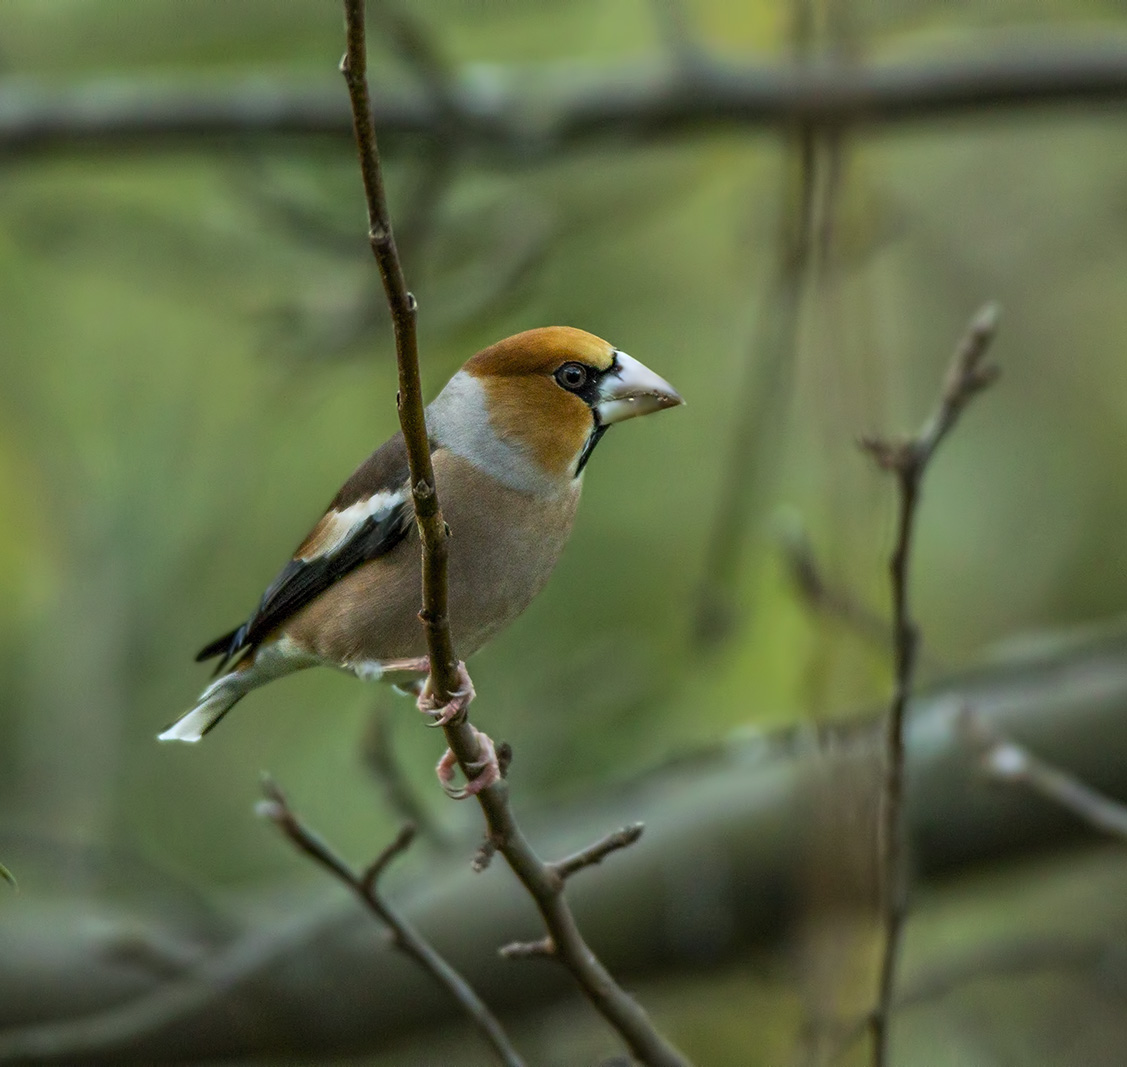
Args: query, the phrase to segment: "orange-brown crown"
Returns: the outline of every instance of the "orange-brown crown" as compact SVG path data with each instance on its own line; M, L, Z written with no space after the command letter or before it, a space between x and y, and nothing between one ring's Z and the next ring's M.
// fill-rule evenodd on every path
M495 434L532 456L548 476L563 478L571 473L593 427L593 416L590 406L579 396L562 388L553 376L566 362L580 362L603 372L613 364L615 348L597 336L572 327L553 326L530 330L511 336L479 352L462 369L482 382L486 391L490 422Z

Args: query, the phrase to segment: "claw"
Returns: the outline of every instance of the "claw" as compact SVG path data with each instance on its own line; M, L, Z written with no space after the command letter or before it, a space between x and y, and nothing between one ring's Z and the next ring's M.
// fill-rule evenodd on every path
M453 751L448 748L436 766L436 773L443 791L452 799L461 800L474 796L498 781L501 777L500 768L494 745L491 739L484 733L474 729L474 733L479 745L480 759L466 767L470 775L465 785L461 787L451 786L458 764Z
M464 663L460 661L457 668L459 687L452 693L449 702L444 705L438 704L435 698L429 676L418 698L417 705L421 713L431 717L433 721L427 725L434 727L443 727L464 717L469 705L475 697L475 690Z

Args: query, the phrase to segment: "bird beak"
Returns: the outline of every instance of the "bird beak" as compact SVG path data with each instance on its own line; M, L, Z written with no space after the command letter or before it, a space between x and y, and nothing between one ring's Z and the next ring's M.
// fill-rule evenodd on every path
M615 355L615 365L603 378L599 386L598 401L594 406L600 424L605 426L631 418L683 404L683 399L671 385L634 358L620 351Z

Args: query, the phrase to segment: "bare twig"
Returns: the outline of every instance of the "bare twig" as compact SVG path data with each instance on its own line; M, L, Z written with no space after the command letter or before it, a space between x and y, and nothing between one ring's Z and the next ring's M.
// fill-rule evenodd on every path
M802 307L809 279L817 186L818 146L815 130L805 125L791 134L781 199L783 206L774 274L746 354L731 440L728 446L723 485L710 526L694 623L694 639L700 647L715 647L731 634L735 612L732 598L755 501L768 495L761 491L772 476L778 452L774 443L783 439L781 428L793 376ZM797 190L788 189L793 175L797 180Z
M891 647L892 627L888 620L862 602L849 590L832 584L823 572L804 528L796 523L788 523L786 528L781 531L779 541L783 561L800 600L812 611L840 621L856 633L886 652Z
M859 636L886 653L892 647L892 623L860 599L853 591L842 585L834 584L824 573L804 528L797 522L788 524L780 533L779 541L784 564L801 600L811 611L839 621ZM942 670L945 664L922 644L917 649L917 662L930 670Z
M599 863L612 852L628 847L636 842L641 837L644 827L642 823L635 823L608 834L601 840L573 855L550 865L558 877L565 880L581 870Z
M1090 826L1127 844L1127 806L1088 785L1079 778L1037 757L1026 748L986 725L982 719L968 710L964 715L963 724L966 734L980 749L982 770L991 778L1002 783L1021 785L1066 810Z
M785 436L782 429L793 384L803 307L814 263L816 222L827 185L819 180L824 162L824 138L815 123L801 122L785 130L782 182L778 197L780 205L774 269L744 361L732 435L722 483L705 550L703 573L695 614L694 638L700 647L715 647L731 635L736 614L735 595L742 556L756 513L756 502L766 498L780 458L778 444ZM808 64L815 44L813 7L809 0L796 0L790 11L793 62Z
M348 87L368 209L371 247L378 262L395 329L400 388L399 415L409 457L414 503L422 544L423 622L431 664L431 684L437 704L448 701L458 685L457 666L447 618L447 532L437 497L421 394L415 327L416 302L407 289L396 248L383 185L366 76L366 41L363 0L344 0L348 47L341 66ZM655 1028L644 1011L614 980L582 938L563 892L565 880L538 858L517 825L508 801L507 783L502 779L477 794L488 825L488 835L535 901L545 923L557 958L572 973L583 992L623 1039L637 1059L652 1067L684 1067L687 1061ZM443 727L448 745L468 777L481 758L480 735L463 714Z
M892 593L894 661L894 691L888 717L878 845L881 888L881 917L885 934L877 1002L870 1020L874 1067L885 1067L888 1061L888 1035L898 954L905 913L904 771L905 763L904 728L905 714L914 679L919 633L910 613L908 582L914 529L923 478L930 459L971 398L994 380L998 370L982 362L996 330L998 314L995 305L987 305L977 314L954 355L937 408L914 438L898 442L870 436L860 442L881 467L896 475L899 492L897 535L889 565Z
M440 138L449 127L449 108L456 109L460 141L480 154L520 159L550 157L609 141L619 150L675 136L721 128L794 127L799 124L876 126L1050 106L1113 103L1127 101L1127 51L1122 46L1053 40L1045 44L990 51L980 56L936 59L918 57L900 62L853 66L832 60L792 67L753 63L732 66L698 54L690 66L642 65L630 69L619 64L603 72L572 72L568 78L545 77L543 89L527 96L528 73L496 68L485 78L460 77L445 99L436 99L432 83L413 91L387 86L376 95L374 113L386 132ZM239 153L271 143L344 141L351 123L336 94L328 86L296 86L287 80L258 79L216 87L91 82L66 89L38 87L23 79L0 84L0 157L7 159L52 152L198 147L200 142Z
M332 873L355 893L370 911L390 930L393 946L412 959L446 989L486 1041L492 1046L500 1061L510 1067L523 1067L524 1062L513 1047L500 1023L472 988L412 926L384 901L378 890L378 880L390 863L408 848L415 835L415 829L408 823L363 873L359 874L322 839L306 826L290 807L281 789L269 778L263 780L264 801L260 802L259 813L273 822L299 851L303 852Z

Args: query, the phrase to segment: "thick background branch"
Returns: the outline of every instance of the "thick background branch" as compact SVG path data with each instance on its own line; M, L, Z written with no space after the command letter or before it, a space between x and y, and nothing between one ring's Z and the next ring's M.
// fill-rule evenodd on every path
M286 1052L322 1055L374 1047L433 1027L439 993L391 948L352 902L317 891L295 918L275 919L278 901L256 896L245 902L245 930L209 950L198 927L186 928L174 905L166 925L107 914L95 925L91 903L53 905L26 898L0 916L0 1026L30 1025L0 1034L0 1062L152 1064ZM711 759L671 769L582 809L556 807L531 826L552 853L565 855L599 836L607 825L645 818L646 838L569 887L578 918L606 964L632 982L699 962L703 944L714 963L789 937L802 899L792 881L802 876L794 845L804 837L810 744L803 730L729 746ZM908 814L916 870L923 879L1017 854L1056 848L1095 834L1055 803L985 781L964 737L963 716L969 706L987 724L1035 750L1052 752L1057 763L1113 796L1127 795L1127 631L1058 647L1023 661L983 668L913 698L908 735ZM528 897L515 882L477 877L463 864L443 861L422 871L396 895L399 909L511 1024L513 1014L564 996L569 984L558 968L500 960L495 948L515 937L536 940L542 927ZM122 966L120 945L145 941L175 963L164 969ZM705 878L713 889L713 907L706 927L685 904ZM842 737L871 747L880 733L877 717L848 728ZM289 899L284 912L289 916L301 902Z
M710 129L852 124L875 125L942 119L1007 110L1079 104L1123 103L1127 98L1127 43L1054 40L951 59L920 58L852 67L830 61L787 67L764 64L724 65L700 56L690 65L650 64L600 70L587 67L543 68L533 80L526 71L482 67L454 80L438 97L427 84L408 89L375 87L372 108L381 136L444 138L455 121L460 143L481 153L526 159L604 143L643 143ZM287 80L256 79L221 85L94 82L63 89L17 80L0 81L0 161L51 152L189 147L197 151L202 140L235 152L261 148L263 141L284 143L290 150L307 141L347 142L352 132L350 113L333 83L298 86Z

